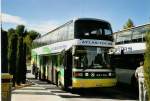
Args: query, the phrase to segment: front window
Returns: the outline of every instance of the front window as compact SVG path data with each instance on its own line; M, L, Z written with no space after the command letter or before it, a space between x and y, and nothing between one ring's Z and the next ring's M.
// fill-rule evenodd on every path
M112 31L109 23L101 21L93 20L77 20L75 23L75 38L86 39L99 39L108 40L112 40Z
M108 68L110 67L109 63L110 65L110 61L109 58L110 60L108 53L108 49L106 48L90 47L77 46L75 49L74 60L74 66L77 68L85 68L83 69L90 68Z

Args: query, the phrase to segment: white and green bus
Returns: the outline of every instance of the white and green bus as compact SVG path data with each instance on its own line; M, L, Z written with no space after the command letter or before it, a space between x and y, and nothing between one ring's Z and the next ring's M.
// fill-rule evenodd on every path
M103 20L92 18L79 18L70 21L59 27L38 38L34 40L33 44L32 55L32 64L36 65L37 68L39 68L39 78L42 79L47 80L57 85L62 88L83 88L104 87L112 87L116 85L116 77L115 72L113 68L111 68L110 61L109 50L113 45L112 46L113 39L111 26L109 22Z

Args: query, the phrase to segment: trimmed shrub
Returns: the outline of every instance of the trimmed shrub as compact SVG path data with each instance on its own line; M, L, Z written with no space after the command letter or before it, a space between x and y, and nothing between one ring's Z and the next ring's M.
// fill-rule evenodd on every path
M3 30L1 30L2 34L1 32L1 56L2 62L1 60L2 73L8 73L9 72L8 67L8 39L7 32Z
M10 46L10 51L9 64L9 71L11 75L12 73L13 77L13 86L15 86L16 78L16 70L17 66L16 68L17 64L16 62L17 58L17 49L18 37L15 33L13 36L12 34L10 41L11 41Z

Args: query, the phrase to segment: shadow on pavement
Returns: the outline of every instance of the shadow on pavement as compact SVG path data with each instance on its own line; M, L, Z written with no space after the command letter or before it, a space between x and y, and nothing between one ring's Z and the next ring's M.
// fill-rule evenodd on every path
M55 91L50 91L53 93L68 93L66 91L60 90L59 91L57 90Z
M116 87L112 88L103 88L87 89L75 89L67 91L68 92L59 89L57 86L50 83L44 82L45 81L34 80L35 84L36 85L32 85L32 87L42 87L46 90L47 90L51 91L49 93L47 92L48 93L44 92L46 93L40 92L32 92L34 93L29 92L27 93L26 91L26 94L48 95L57 95L63 98L79 98L83 99L81 98L94 99L108 99L125 100L137 100L138 98L138 94L133 91L132 90L129 86L125 87L121 85L117 85ZM22 93L24 93L23 91Z
M80 96L72 95L60 95L62 94L58 95L63 98L83 98L94 99L92 98L96 99L100 99L98 98L105 99L111 99L126 100L136 100L137 98L137 96L135 96L129 93L130 92L125 92L117 90L115 89L117 88L103 88L99 89L99 88L97 89L75 89L71 91L70 92L70 93L79 95Z

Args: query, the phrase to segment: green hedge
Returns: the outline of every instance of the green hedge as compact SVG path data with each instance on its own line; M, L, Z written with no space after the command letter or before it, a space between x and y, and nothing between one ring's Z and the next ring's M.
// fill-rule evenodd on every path
M146 35L146 47L145 56L144 67L145 75L144 73L145 77L145 80L148 92L148 96L150 101L150 32L147 32Z

